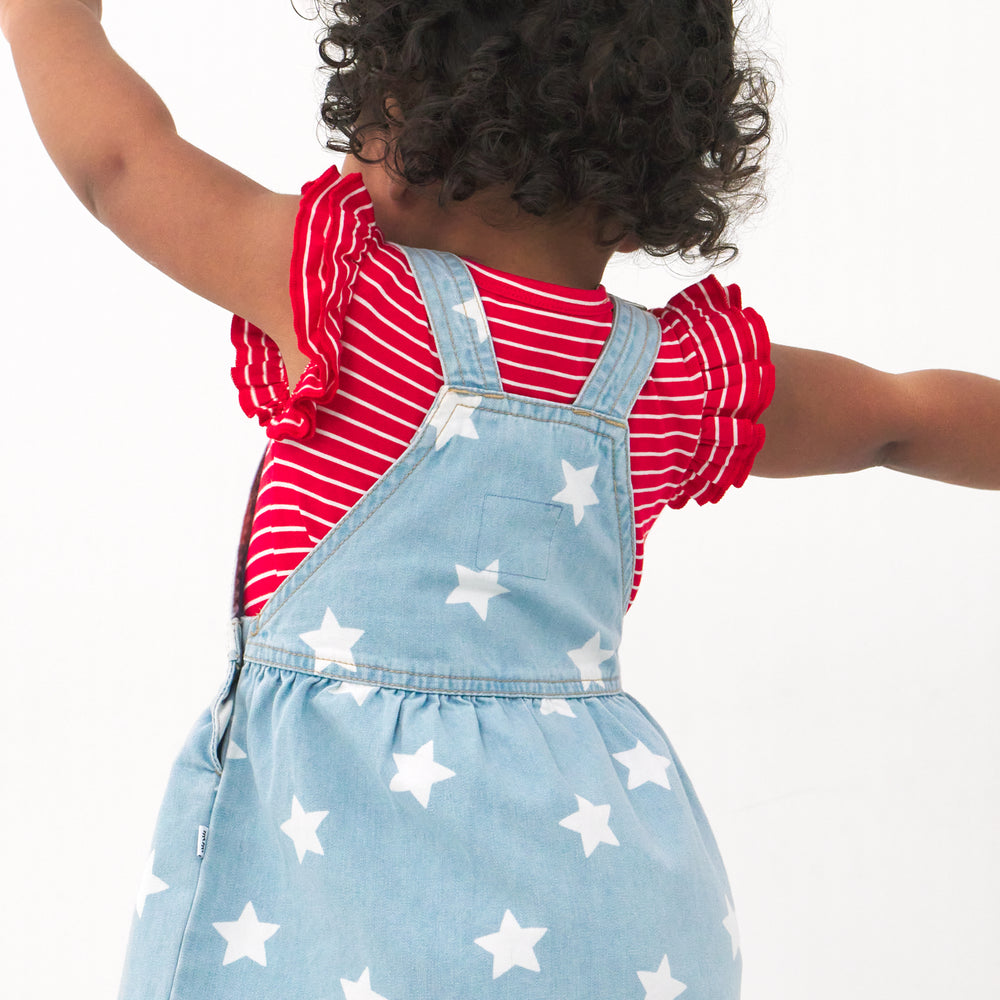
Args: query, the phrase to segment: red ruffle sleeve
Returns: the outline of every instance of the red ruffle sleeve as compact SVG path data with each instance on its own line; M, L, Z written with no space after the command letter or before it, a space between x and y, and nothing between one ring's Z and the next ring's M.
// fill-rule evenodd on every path
M336 165L303 187L295 228L289 285L298 345L307 358L307 366L294 389L290 389L278 347L261 329L234 315L230 335L237 358L231 372L243 412L258 419L270 438L308 439L315 431L317 406L329 401L337 391L340 348L345 312L360 264L368 253L373 240L380 239L371 201L359 172L341 175Z
M667 505L678 510L693 499L700 505L718 502L730 487L742 487L765 440L764 427L757 422L771 401L774 388L774 368L770 360L770 342L766 325L758 313L742 306L740 287L735 285L723 286L714 275L674 296L666 307L652 311L675 336L693 378L703 387L704 403L698 440L689 464Z

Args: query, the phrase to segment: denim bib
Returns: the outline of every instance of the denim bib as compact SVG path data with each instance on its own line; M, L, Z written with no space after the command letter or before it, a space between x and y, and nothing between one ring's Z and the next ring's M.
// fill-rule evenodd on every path
M656 721L621 688L618 649L635 567L635 537L627 420L659 350L660 325L641 308L614 297L614 326L592 373L573 404L557 404L504 392L477 287L459 257L407 249L436 342L445 381L406 452L330 531L255 616L234 618L234 649L220 693L195 724L173 768L139 889L119 1000L454 1000L483 997L525 1000L736 1000L742 963L730 891L714 838L681 764Z

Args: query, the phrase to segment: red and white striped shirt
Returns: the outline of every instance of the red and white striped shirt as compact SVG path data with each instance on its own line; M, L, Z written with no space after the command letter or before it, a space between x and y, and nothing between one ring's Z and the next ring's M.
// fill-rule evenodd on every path
M302 189L291 268L291 292L298 342L309 363L292 393L277 347L260 329L235 316L231 330L238 361L232 371L243 411L266 427L269 442L250 539L245 588L245 614L254 615L312 549L406 449L444 380L416 281L401 250L385 241L375 222L371 200L358 173L341 176L335 166ZM759 314L741 307L740 289L710 277L676 295L665 307L649 310L660 320L663 336L656 362L629 419L638 554L632 597L640 581L644 538L663 508L717 502L729 487L743 485L764 439L763 427L755 422L771 400L774 381L767 330ZM503 384L508 392L555 402L571 403L581 390L610 332L614 309L606 291L569 288L511 275L466 260L484 303Z

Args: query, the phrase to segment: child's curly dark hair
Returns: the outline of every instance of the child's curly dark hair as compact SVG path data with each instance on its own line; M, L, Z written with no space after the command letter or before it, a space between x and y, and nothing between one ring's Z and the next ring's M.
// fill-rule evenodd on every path
M464 200L481 190L501 185L523 210L535 216L559 216L582 204L596 206L602 233L610 223L616 232L605 247L632 235L650 256L719 259L735 257L737 248L724 240L731 213L760 200L759 185L753 183L769 138L771 83L748 57L737 55L732 0L319 0L325 31L320 37L320 54L330 73L320 117L332 133L326 146L359 157L365 140L393 126L393 139L383 156L387 166L413 186L441 183L440 204Z

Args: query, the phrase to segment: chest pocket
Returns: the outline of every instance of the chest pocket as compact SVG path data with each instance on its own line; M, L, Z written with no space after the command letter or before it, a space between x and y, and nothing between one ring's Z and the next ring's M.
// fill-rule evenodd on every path
M560 504L542 502L506 496L487 494L483 501L477 548L476 569L481 570L489 568L495 561L499 561L499 569L503 574L543 580L548 576L550 552L557 523L565 508Z

